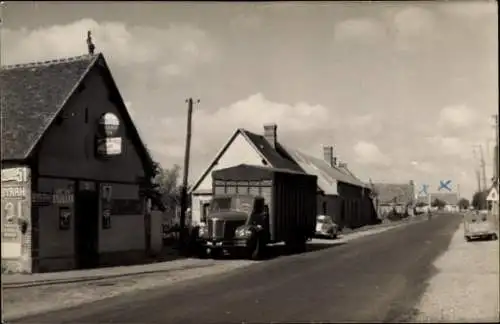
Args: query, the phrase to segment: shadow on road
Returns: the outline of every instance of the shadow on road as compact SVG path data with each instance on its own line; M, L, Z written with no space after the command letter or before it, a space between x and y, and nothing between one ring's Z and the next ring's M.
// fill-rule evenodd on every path
M280 244L268 246L266 250L265 254L261 260L270 260L285 256L295 255L314 252L339 246L346 244L346 242L335 240L316 240L316 242L308 242L306 247L306 251L302 252L290 252L284 244ZM247 257L241 253L235 253L231 254L226 254L223 256L218 256L211 259L227 260L231 260L246 259Z

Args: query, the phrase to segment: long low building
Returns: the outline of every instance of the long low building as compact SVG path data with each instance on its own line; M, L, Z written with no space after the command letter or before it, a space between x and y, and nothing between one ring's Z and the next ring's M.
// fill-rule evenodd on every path
M263 135L257 134L241 128L235 131L195 183L190 192L192 196L192 222L196 224L205 221L212 196L212 185L211 172L218 169L244 164L273 167L309 173L318 177L317 208L319 214L330 215L340 226L357 227L377 222L377 216L371 196L371 188L355 177L345 164L337 163L332 146L326 146L323 150L323 159L311 156L291 147L281 144L277 137L277 124L264 125Z

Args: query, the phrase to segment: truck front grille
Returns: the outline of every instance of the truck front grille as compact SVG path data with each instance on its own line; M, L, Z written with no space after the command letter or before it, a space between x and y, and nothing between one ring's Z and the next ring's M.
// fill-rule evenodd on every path
M224 236L224 221L223 221L215 219L214 220L210 220L208 223L208 233L210 238L215 239L223 238Z

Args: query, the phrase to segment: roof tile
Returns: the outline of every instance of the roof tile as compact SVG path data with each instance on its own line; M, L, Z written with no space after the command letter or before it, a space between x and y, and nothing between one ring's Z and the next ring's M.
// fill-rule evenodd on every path
M1 156L2 160L17 159L23 159L28 156L33 146L51 122L74 89L98 56L85 55L72 58L35 63L21 64L10 66L2 66L0 73L0 99L2 111L1 120L2 126L1 130L2 146Z

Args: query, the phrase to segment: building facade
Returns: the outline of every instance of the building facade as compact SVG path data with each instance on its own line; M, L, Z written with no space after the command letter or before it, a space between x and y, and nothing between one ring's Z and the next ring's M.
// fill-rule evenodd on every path
M3 108L6 116L2 133L2 265L13 271L30 272L41 272L133 263L144 259L151 249L151 214L147 212L147 198L143 193L151 184L153 163L126 108L102 54L97 54L53 61L5 67L1 70Z

